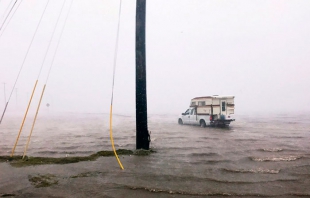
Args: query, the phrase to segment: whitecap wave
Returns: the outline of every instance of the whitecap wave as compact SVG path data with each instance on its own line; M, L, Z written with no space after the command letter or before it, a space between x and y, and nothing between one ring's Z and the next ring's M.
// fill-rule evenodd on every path
M260 158L252 157L250 158L254 161L262 162L267 161L294 161L301 158L300 156L285 156L283 157L268 157Z
M279 148L266 148L261 150L264 150L262 151L271 152L276 152L283 151L283 149Z
M245 173L254 173L269 174L276 174L280 172L280 169L271 170L269 169L265 169L259 168L257 169L223 169L226 171L230 172Z

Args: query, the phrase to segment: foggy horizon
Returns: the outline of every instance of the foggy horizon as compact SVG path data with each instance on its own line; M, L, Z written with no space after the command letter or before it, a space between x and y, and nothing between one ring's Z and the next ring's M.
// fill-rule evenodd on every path
M188 108L191 98L212 95L235 95L235 114L250 115L254 113L302 113L310 111L309 90L310 83L310 24L309 1L241 1L169 0L148 0L146 15L146 57L148 114L180 114ZM48 112L109 113L112 83L114 54L117 30L119 1L104 0L88 2L80 0L74 0L59 45L47 84L39 114ZM37 77L63 1L50 1L37 32L16 85L17 91L12 89L29 45L47 1L38 1L24 0L6 28L6 22L0 33L0 112L4 109L5 102L13 92L6 114L24 113ZM135 1L129 0L122 2L114 93L113 114L135 115ZM34 114L52 62L52 58L71 0L66 2L40 76L29 114ZM6 15L6 9L10 1L2 0L0 4L0 26ZM49 103L50 107L45 106Z

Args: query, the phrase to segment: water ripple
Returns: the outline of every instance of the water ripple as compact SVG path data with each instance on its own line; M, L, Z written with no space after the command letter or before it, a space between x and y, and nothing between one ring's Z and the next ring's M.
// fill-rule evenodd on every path
M284 150L280 148L262 148L264 149L259 149L260 151L271 152L279 152Z

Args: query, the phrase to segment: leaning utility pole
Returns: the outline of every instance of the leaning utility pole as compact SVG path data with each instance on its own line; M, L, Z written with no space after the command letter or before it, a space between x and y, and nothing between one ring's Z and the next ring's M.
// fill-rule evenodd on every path
M137 0L136 3L136 149L142 149L149 150L150 137L149 136L147 118L147 106L146 83L146 63L145 40L145 30L146 4L146 0Z

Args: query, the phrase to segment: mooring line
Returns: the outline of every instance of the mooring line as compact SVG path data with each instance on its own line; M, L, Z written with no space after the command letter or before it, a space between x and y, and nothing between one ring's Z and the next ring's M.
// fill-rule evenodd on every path
M47 82L47 79L43 88L39 102L37 106L36 112L28 138L27 143L24 150L23 157L22 156L23 160L26 154L30 141L33 131L36 121L40 107L45 90ZM64 0L63 4L62 5L61 10L59 14L56 22L54 28L50 41L45 54L41 67L39 72L38 79L39 79L41 72L42 69L44 65L50 46L51 43L54 37L55 31L56 29L61 15L65 4L67 0ZM47 78L48 80L48 76L50 75L51 68L53 64L53 60L49 69ZM64 26L63 26L59 39L60 39L63 31ZM58 47L59 41L55 50L56 53ZM70 3L70 7L69 10L70 12L71 5ZM66 21L65 19L64 25L65 25ZM67 13L66 20L67 18L68 14ZM54 60L54 55L53 58ZM71 2L72 4L72 1ZM55 56L55 53L54 54Z
M120 0L119 11L119 17L117 29L116 45L115 45L114 62L113 73L112 90L111 102L110 109L110 136L112 147L113 150L116 158L119 164L121 169L123 170L124 169L122 164L119 159L119 158L115 149L113 137L112 130L112 116L113 96L114 90L115 72L116 67L117 53L118 49L119 31L120 24L121 10L122 0Z

